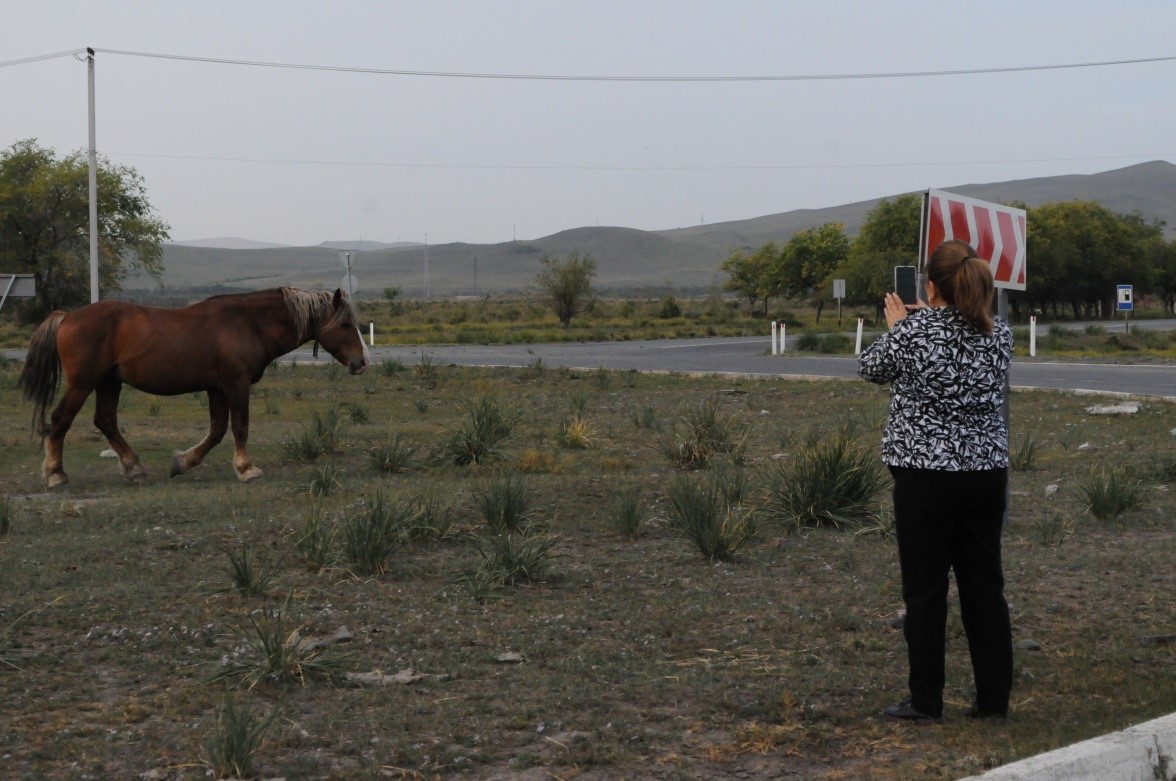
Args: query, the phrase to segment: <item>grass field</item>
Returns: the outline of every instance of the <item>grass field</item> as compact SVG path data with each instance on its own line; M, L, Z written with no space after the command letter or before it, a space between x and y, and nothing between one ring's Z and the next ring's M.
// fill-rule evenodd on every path
M516 370L385 364L352 378L340 367L273 366L253 394L251 454L266 476L239 485L226 440L192 473L168 480L170 455L203 437L208 415L199 395L160 399L124 390L121 425L151 475L143 485L124 482L90 420L92 400L65 442L69 489L46 493L39 473L41 457L10 363L0 368L0 566L4 589L0 604L0 775L14 779L193 779L233 772L294 779L416 778L861 779L954 778L1176 711L1176 569L1176 403L1146 402L1135 416L1092 416L1092 398L1034 391L1011 397L1015 469L1004 559L1017 646L1012 718L1007 725L971 724L961 716L971 697L966 646L955 608L949 623L947 719L940 728L913 730L882 721L881 709L905 696L905 649L898 624L901 602L886 483L843 525L794 520L778 498L807 479L797 467L839 440L876 463L887 390L856 382L796 382L532 368ZM731 550L707 548L684 532L683 517L711 509Z

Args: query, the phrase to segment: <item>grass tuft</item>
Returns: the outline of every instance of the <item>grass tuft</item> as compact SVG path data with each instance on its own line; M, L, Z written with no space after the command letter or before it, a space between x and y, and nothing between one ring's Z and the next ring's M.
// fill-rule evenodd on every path
M717 478L694 480L680 475L669 487L670 504L682 530L708 561L727 561L733 559L737 550L755 534L754 515L737 505L732 507L725 502Z
M275 579L274 569L269 566L268 558L264 555L259 556L251 543L243 543L239 552L231 550L223 550L229 561L228 571L231 581L231 590L245 596L267 596Z
M481 483L473 488L473 496L475 504L489 529L496 533L519 532L527 527L535 494L527 478L521 475L512 475L504 477L491 479Z
M635 484L629 484L621 487L617 492L617 497L612 516L612 527L622 534L632 537L638 534L644 519L644 510L641 487Z
M272 725L279 713L278 709L272 710L268 716L263 718L260 708L255 708L250 699L238 705L231 693L227 693L217 711L215 731L207 746L207 763L213 775L218 778L230 777L243 779L257 777L254 768L254 760L261 747L266 733Z
M320 505L315 505L306 516L301 533L295 545L297 552L319 571L330 568L338 562L339 555L336 549L338 529Z
M495 395L484 395L472 402L466 402L464 406L465 420L463 425L454 430L441 449L439 459L460 466L479 464L500 454L504 443L511 437L520 418L519 413L504 408Z
M877 520L878 504L874 499L887 483L887 476L876 454L856 440L847 428L842 428L826 441L814 441L802 448L791 465L779 461L767 474L767 497L765 511L770 519L794 527L831 525L836 527L861 525Z
M1012 436L1010 444L1010 467L1015 471L1026 472L1035 469L1040 455L1044 447L1043 443L1033 431L1028 431Z
M419 466L418 446L408 443L397 432L387 445L374 447L368 454L369 465L373 471L383 474L393 474L408 471Z
M1116 521L1125 513L1142 505L1147 490L1142 483L1129 475L1125 469L1111 468L1094 471L1080 489L1085 501L1086 509L1096 518L1103 521Z
M362 509L348 516L342 527L342 557L352 574L361 577L384 574L388 571L389 559L403 542L402 530L410 525L413 515L413 508L407 504L395 505L381 493L377 493L365 502Z
M251 630L244 633L238 646L240 655L222 660L223 669L213 677L214 681L236 681L239 686L252 689L264 681L280 684L297 683L304 685L308 676L315 675L331 677L344 672L349 662L349 655L339 652L332 646L303 637L302 632L305 627L299 624L291 614L290 603L292 595L288 595L281 609L256 611L249 616Z

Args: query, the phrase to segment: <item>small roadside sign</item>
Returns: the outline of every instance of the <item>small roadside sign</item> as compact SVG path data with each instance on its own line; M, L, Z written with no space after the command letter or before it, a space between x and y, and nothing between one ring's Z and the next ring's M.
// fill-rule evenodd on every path
M846 279L833 279L833 297L837 299L842 299L846 297Z
M1117 309L1120 311L1133 311L1133 285L1117 285Z

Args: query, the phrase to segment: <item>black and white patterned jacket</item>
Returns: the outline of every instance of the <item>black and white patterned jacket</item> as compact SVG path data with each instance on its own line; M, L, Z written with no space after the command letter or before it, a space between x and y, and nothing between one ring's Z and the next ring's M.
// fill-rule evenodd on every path
M991 334L984 334L970 327L954 307L915 309L860 354L859 376L874 383L891 383L890 415L882 439L882 461L891 466L954 471L1005 468L1008 464L1008 434L1001 412L1012 351L1012 333L1006 322L997 317Z

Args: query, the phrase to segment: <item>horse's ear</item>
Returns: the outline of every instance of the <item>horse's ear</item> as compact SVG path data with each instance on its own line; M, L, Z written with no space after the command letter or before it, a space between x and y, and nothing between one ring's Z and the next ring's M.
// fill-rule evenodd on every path
M332 305L334 309L338 309L346 298L346 294L339 287L334 293Z

